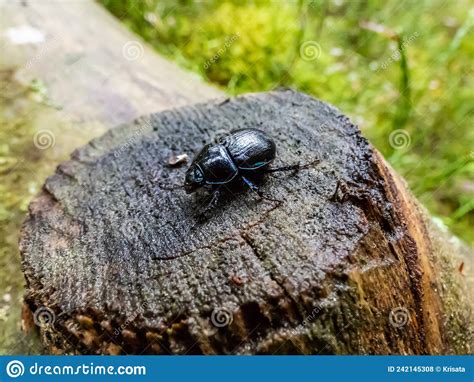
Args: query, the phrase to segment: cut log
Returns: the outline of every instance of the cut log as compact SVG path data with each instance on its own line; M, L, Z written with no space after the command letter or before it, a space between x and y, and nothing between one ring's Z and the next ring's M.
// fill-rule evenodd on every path
M37 1L21 1L0 1L0 72L3 103L8 107L1 110L7 121L15 117L14 126L19 129L18 136L25 138L19 142L16 132L10 143L16 147L23 141L21 153L15 152L17 163L13 166L31 172L31 178L19 176L15 169L2 182L14 184L18 194L29 198L27 190L36 187L36 180L44 181L43 174L50 174L61 161L66 160L74 149L103 134L107 129L149 113L225 96L225 94L160 56L94 0L68 1L59 0ZM32 313L25 307L20 325L20 303L24 281L20 266L20 257L16 250L15 238L20 228L23 212L15 210L14 217L7 223L11 245L0 253L0 264L9 264L2 272L10 277L0 277L0 296L11 295L10 308L2 316L0 327L0 353L25 354L36 353L41 346L36 346L36 337L31 330L26 338L21 329L35 328ZM38 137L53 137L52 143L54 147L38 149L32 145L36 132L41 133ZM31 83L40 91L36 94L29 91ZM39 102L55 107L38 106Z
M62 110L63 116L75 124L74 129L81 129L88 124L110 127L132 120L144 114L224 96L220 91L200 81L198 77L180 69L174 64L158 55L137 36L126 30L122 24L98 4L90 0L70 1L51 0L38 2L14 1L1 4L0 21L5 35L32 35L41 41L26 44L12 41L0 35L3 52L0 58L0 68L16 66L16 77L27 82L39 78L44 84L49 96Z
M20 248L27 287L25 299L31 311L45 310L51 317L40 329L51 352L115 354L119 353L200 354L455 354L472 352L472 302L459 272L452 266L451 253L460 250L456 243L446 241L378 152L361 135L359 129L335 108L303 94L287 90L240 97L225 103L213 102L161 112L114 129L80 149L47 180L42 193L30 204L29 215L23 227ZM215 139L216 134L243 127L258 127L277 141L277 165L320 160L316 167L294 173L282 173L267 177L262 190L283 203L262 200L246 190L230 192L203 222L197 221L193 212L205 198L167 189L161 185L182 183L185 167L168 167L169 157L185 153L192 157L205 143Z

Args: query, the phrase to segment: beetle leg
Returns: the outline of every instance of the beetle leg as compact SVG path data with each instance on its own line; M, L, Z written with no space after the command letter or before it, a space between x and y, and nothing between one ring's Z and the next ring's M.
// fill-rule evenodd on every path
M243 176L241 176L241 177L244 182L251 190L255 192L260 196L261 192L255 184L248 179Z
M330 198L329 200L342 203L347 200L348 196L348 188L345 182L339 179L338 178L335 190L333 194Z
M219 189L215 189L212 193L209 199L208 200L207 205L199 211L196 217L201 221L205 219L205 214L213 208L214 208L218 201L220 194L220 193Z
M286 166L275 168L268 168L263 170L263 171L268 173L275 172L296 171L304 169L308 169L308 168L317 164L320 163L320 160L316 160L314 161L309 163L303 164L298 164Z
M279 203L279 204L283 203L282 201L277 199L271 198L267 196L252 182L248 179L242 176L241 177L243 181L244 181L246 185L248 185L250 189L254 192L262 199Z

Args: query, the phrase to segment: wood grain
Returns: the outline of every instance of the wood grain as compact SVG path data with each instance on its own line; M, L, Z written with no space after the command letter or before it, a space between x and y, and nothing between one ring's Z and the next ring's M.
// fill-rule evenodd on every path
M43 192L32 204L23 228L20 248L27 282L26 302L32 311L45 306L55 314L54 323L41 329L50 351L58 353L261 354L431 354L470 353L472 349L472 300L468 298L465 282L449 258L452 244L438 244L436 229L403 184L351 122L335 108L296 91L281 91L239 97L225 103L212 102L160 112L114 129L74 152L70 161L62 163L46 182ZM321 160L316 167L296 173L276 174L265 181L262 191L284 202L280 204L262 200L246 190L229 192L204 223L197 222L192 211L203 202L203 196L165 190L159 185L182 182L184 169L165 166L170 156L185 153L192 156L219 132L251 126L264 130L278 142L278 164Z

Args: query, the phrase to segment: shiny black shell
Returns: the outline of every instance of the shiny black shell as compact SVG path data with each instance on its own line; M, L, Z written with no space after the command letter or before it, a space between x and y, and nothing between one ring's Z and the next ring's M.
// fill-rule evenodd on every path
M227 183L237 176L238 172L238 169L231 157L229 153L223 145L216 145L208 144L202 149L193 162L190 169L194 166L192 165L199 167L204 176L205 184L222 184Z
M203 174L203 179L199 181L199 186L224 184L230 182L241 172L257 172L267 166L274 160L276 153L276 146L272 139L267 136L264 132L256 129L243 129L233 131L220 140L219 144L209 144L205 146L195 158L186 173L186 177L189 190L197 188L197 184L192 187L191 183L196 183L196 178L195 174Z
M247 170L254 171L264 167L274 160L276 152L276 147L274 142L262 131L255 129L242 129L233 131L223 139L223 144L226 148L235 164L240 170Z

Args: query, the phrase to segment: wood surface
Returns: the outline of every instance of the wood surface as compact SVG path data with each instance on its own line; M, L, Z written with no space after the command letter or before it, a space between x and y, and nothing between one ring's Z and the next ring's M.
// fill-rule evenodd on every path
M43 307L54 314L51 324L41 326L42 335L51 353L146 354L459 354L472 352L472 303L465 280L457 269L454 255L464 248L435 226L398 177L352 123L336 108L298 92L284 90L166 110L113 129L78 150L46 181L43 191L31 204L20 242L23 269L27 282L25 300L32 313ZM275 139L278 149L277 165L320 160L315 167L295 173L279 173L267 177L261 190L282 203L261 200L246 189L229 191L203 223L196 220L193 211L203 203L206 196L166 190L162 185L182 183L185 167L168 167L169 157L185 153L192 157L206 142L213 141L220 134L242 127L259 127Z

